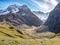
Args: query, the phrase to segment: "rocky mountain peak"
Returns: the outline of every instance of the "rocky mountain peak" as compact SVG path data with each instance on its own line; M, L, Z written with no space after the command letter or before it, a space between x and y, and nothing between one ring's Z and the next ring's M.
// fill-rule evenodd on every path
M8 9L17 8L28 8L27 5L20 5L15 4L8 6L7 10Z
M1 16L0 14L0 20L2 20L3 22L4 18L6 22L10 25L16 26L17 27L21 25L21 24L25 24L31 26L39 26L43 23L42 22L38 17L34 15L26 5L24 5L20 6L15 4L13 5L8 6L8 7L5 12L4 10L1 14L0 12ZM3 17L2 15L3 13Z
M28 5L22 5L12 4L14 5L9 5L7 9L4 10L0 10L0 15L5 15L11 13L15 13L19 12L21 15L23 13L24 16L26 12L27 13L28 12L29 14L30 10L27 6Z

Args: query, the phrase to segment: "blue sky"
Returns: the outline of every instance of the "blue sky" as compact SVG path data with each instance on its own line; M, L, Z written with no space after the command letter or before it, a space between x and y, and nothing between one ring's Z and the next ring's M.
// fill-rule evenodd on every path
M53 10L53 9L60 1L58 0L0 0L0 10L5 9L10 5L15 4L21 5L22 4L27 5L31 10L36 11L49 12L52 10Z

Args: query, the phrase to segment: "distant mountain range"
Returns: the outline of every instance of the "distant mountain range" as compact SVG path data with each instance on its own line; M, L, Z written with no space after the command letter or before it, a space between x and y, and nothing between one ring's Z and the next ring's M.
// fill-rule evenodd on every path
M49 13L45 13L40 11L33 11L33 12L38 18L44 22L46 22L47 19L49 15Z

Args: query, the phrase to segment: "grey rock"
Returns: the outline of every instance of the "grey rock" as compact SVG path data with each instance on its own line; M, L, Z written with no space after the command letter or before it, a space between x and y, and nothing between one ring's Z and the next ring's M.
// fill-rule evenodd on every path
M45 25L49 27L49 31L56 33L59 33L60 31L60 3L58 3L58 5L51 11L47 20L45 23Z

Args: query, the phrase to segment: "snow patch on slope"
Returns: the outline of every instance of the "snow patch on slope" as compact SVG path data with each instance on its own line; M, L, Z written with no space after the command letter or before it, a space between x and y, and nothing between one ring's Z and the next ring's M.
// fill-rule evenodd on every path
M5 15L11 12L9 11L0 11L0 15Z
M19 9L17 8L13 9L12 8L12 13L20 12L19 11Z

